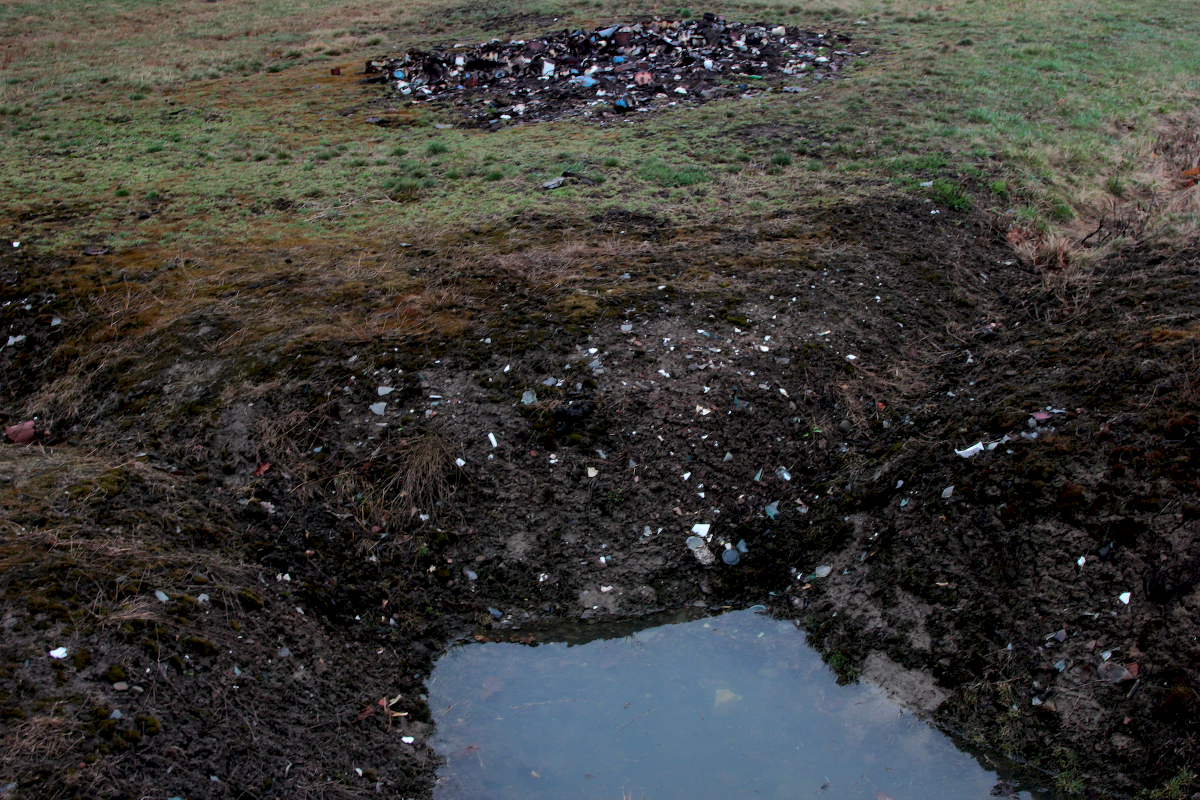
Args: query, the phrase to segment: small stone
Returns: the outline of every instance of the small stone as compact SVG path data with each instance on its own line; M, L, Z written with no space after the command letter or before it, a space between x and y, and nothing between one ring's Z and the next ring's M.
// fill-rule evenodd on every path
M120 681L113 684L114 691L120 692L124 692L129 690L129 683L122 681Z
M281 658L285 658L291 656L291 652L288 647L284 646L279 648L277 652L277 657Z
M830 575L832 571L832 567L828 565L823 565L816 568L813 573L813 577L820 578L824 578Z
M503 615L502 612L495 608L490 607L486 610L496 619L500 619Z
M851 421L843 419L839 424L839 430L844 433L848 433L852 430L852 426Z

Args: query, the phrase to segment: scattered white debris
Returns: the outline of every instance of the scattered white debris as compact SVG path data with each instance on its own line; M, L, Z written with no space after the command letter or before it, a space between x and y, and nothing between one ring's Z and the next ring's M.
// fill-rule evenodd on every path
M406 744L412 744L415 742L415 738L411 736L401 736L401 741Z
M847 354L845 359L852 361L857 360L858 356L851 354Z
M22 335L12 336L10 335L7 342L7 346L12 346L18 344L22 342L26 339L26 335Z
M165 603L169 601L169 595L161 590L155 590L155 597L161 602Z
M1127 605L1130 603L1132 596L1130 592L1123 592L1119 597L1120 602Z
M457 460L456 458L456 465L461 468L465 466L466 462L462 458L458 458Z
M659 371L658 369L658 374L659 374L666 378L670 378L670 374L665 370L660 369Z
M975 444L962 450L955 450L956 454L964 458L970 458L984 451L985 447L982 442L978 442Z
M489 432L488 439L490 443L493 448L498 448L498 442L496 437L494 434Z
M599 473L598 469L591 467L587 467L587 473L589 478L593 478L597 477Z
M370 411L376 415L381 416L386 412L387 404L386 402L379 402L370 405Z
M600 591L602 593L609 593L613 590L613 586L610 585L606 586L601 584Z
M712 413L711 409L696 404L695 411L702 416L706 416Z
M692 533L702 537L708 537L711 526L709 523L696 523L692 528Z
M941 494L942 499L949 499L953 494L955 486L951 485L946 487Z
M690 472L686 472L681 476L683 481L687 481L690 477L691 473Z
M377 387L377 392L378 396L382 397L387 395L394 391L394 387L384 386Z
M1081 568L1085 565L1086 561L1086 556L1081 556L1076 561L1077 565Z
M68 651L66 647L59 647L49 651L49 657L56 659L60 659L64 658L68 655Z

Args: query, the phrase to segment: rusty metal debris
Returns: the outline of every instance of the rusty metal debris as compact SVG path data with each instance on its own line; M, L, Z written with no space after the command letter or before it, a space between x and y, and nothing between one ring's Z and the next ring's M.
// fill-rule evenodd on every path
M614 25L589 31L565 31L539 39L505 42L494 40L474 47L460 46L429 51L410 50L402 56L367 61L365 71L389 87L389 101L401 100L410 106L445 100L459 109L465 126L498 128L507 123L554 120L569 116L617 117L681 105L699 105L718 98L752 96L771 90L799 92L813 82L836 77L850 58L869 55L847 50L851 38L838 33L805 31L796 27L728 22L722 17L706 13L703 18L683 21L655 19L630 25Z

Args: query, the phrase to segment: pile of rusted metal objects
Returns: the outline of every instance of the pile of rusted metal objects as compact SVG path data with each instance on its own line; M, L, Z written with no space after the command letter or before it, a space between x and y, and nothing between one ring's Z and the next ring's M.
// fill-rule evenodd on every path
M590 31L567 31L529 41L492 41L473 47L458 46L432 51L411 50L402 56L368 61L365 70L390 88L388 101L402 100L411 103L444 102L459 109L464 124L495 129L509 122L554 120L569 116L590 115L604 118L647 112L678 105L697 105L722 97L751 96L769 90L801 92L815 81L835 77L850 59L869 54L849 51L850 38L841 34L804 31L795 27L736 23L712 14L684 21L656 19L630 25L615 25Z

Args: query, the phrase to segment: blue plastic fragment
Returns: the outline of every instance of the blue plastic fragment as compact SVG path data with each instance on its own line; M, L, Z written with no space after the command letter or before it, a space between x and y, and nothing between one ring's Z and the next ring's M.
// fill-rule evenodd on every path
M571 82L583 88L590 88L596 85L597 80L587 75L579 75L571 79Z
M765 514L772 520L776 519L779 513L778 502L774 502L764 507Z
M734 549L725 549L722 554L722 559L725 564L732 566L738 564L740 560L740 554Z
M502 612L495 608L489 606L488 611L494 618L499 619L503 616Z
M620 64L625 63L626 60L624 56L614 56L612 59L612 63L616 64Z

